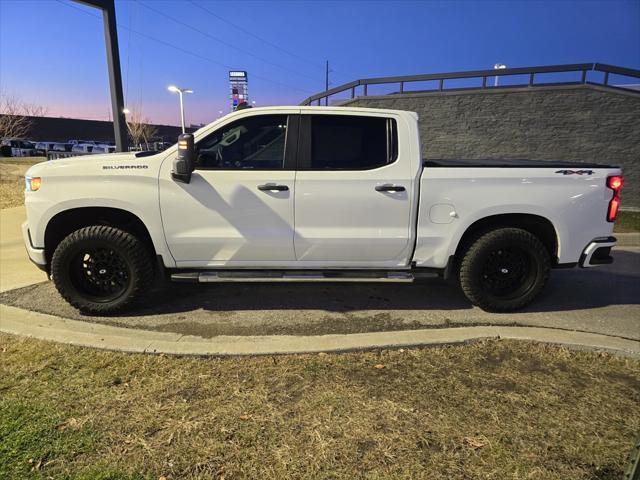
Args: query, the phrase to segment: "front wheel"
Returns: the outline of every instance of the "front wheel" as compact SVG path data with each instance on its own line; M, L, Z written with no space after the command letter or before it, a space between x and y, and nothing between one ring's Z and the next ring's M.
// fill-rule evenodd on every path
M153 266L150 253L143 243L131 233L110 226L89 226L75 231L66 237L58 246L53 255L51 267L51 275L57 290L64 299L83 313L98 315L112 314L122 310L143 294L150 288L153 278Z
M461 286L465 294L470 301L484 310L492 312L508 312L517 310L529 304L543 289L547 283L550 271L550 257L546 248L536 236L525 230L514 228L501 228L486 233L478 238L465 252L460 265L459 276Z

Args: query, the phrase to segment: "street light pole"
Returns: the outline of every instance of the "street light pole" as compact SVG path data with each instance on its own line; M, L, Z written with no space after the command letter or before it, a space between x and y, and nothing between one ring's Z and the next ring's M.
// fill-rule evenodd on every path
M329 72L330 74L329 66L329 62L327 59L326 63L325 76L325 91L328 91L329 89ZM328 106L328 95L325 99L325 106Z
M494 65L494 70L499 70L508 68L505 66L507 65L497 63L495 64ZM496 74L494 81L494 87L497 87L498 85L498 77Z
M180 106L181 120L182 132L184 135L185 131L185 122L184 111L183 96L183 92L179 90L179 98Z
M184 112L183 93L193 93L192 89L182 88L172 85L167 88L170 92L179 94L180 111L181 117L181 121L182 133L185 134L185 117Z

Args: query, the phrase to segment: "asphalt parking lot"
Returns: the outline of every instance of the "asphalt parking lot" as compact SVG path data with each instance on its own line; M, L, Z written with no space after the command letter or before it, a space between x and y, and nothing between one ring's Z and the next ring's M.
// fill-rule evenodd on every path
M547 327L605 334L636 340L640 339L640 248L627 248L614 251L615 261L613 265L590 269L555 270L544 294L532 305L523 311L512 314L490 314L471 306L457 287L448 285L436 278L424 280L414 284L232 284L200 285L170 284L157 288L142 305L122 316L108 317L90 317L81 315L61 299L50 281L0 293L0 303L68 318L128 327L193 335L209 338L219 335L316 335L369 332L476 325L514 325Z

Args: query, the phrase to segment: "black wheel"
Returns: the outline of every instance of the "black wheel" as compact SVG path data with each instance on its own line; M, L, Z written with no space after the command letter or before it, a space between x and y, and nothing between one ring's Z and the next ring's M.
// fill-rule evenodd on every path
M153 264L149 250L132 234L116 228L107 226L91 226L77 230L66 237L57 247L52 257L51 272L54 283L61 296L73 306L87 314L105 315L115 313L122 310L143 294L147 292L153 282Z
M468 248L462 259L459 272L460 284L467 298L474 304L487 311L496 312L505 312L514 311L527 305L542 291L547 282L550 271L550 259L548 251L536 236L525 230L514 228L502 228L483 234Z

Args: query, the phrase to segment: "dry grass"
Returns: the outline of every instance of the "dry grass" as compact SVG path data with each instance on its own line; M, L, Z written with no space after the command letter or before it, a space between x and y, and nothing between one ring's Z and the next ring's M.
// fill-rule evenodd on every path
M619 233L640 232L640 212L632 211L620 211L617 216L614 231Z
M343 354L224 359L196 359L118 354L0 335L0 478L130 478L209 479L213 478L306 479L404 478L411 479L618 479L635 433L640 430L640 361L525 343L501 341L458 347Z
M46 159L42 157L8 158L0 157L0 209L8 208L23 205L24 203L24 176L29 167Z

